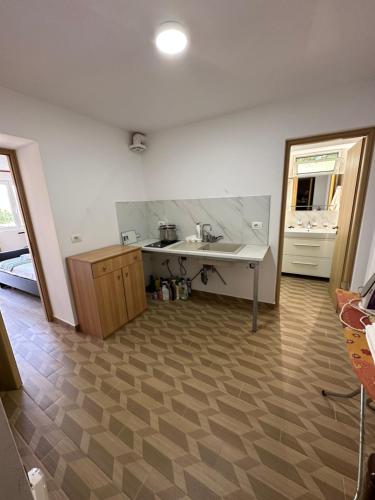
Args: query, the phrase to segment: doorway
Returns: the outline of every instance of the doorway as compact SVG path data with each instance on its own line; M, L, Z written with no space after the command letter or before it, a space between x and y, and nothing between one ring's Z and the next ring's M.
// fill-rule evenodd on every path
M321 279L329 281L328 290L334 301L336 288L350 289L361 223L374 143L375 128L367 128L290 140L286 142L279 242L278 267L276 291L276 306L279 302L281 275L286 274L301 278Z
M47 321L53 322L53 313L35 235L25 192L15 151L0 148L0 286L5 289L12 288L12 296L16 298L16 291L25 292L34 296L40 297Z

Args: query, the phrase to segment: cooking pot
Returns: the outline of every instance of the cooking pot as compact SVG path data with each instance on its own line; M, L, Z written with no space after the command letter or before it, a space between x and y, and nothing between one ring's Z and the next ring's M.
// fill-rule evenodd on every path
M159 226L160 236L160 240L163 241L176 241L177 239L176 225L174 224L164 224L166 225L161 225Z

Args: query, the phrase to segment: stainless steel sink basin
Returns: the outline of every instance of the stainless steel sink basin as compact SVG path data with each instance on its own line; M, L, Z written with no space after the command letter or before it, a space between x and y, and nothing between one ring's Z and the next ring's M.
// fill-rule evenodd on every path
M200 247L201 243L197 242L182 241L180 242L175 244L170 247L174 250L187 251L197 251Z
M199 250L214 252L227 253L236 253L240 251L244 246L245 245L234 243L226 243L217 242L213 243L207 243L199 247Z

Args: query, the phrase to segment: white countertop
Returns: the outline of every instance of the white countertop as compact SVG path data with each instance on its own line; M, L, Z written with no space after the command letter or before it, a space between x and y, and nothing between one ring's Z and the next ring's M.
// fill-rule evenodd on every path
M206 243L198 242L194 243L181 241L163 248L151 248L146 246L157 241L156 239L152 239L148 240L144 240L139 242L137 246L140 246L144 252L155 253L159 253L181 255L195 257L200 257L219 260L255 262L262 262L269 249L269 245L245 245L237 252L220 252L216 251L198 250ZM225 241L220 240L223 243L230 243Z
M323 228L311 227L310 229L303 227L297 227L290 228L285 228L284 235L287 237L305 237L309 238L330 239L334 239L337 233L337 229L328 228Z

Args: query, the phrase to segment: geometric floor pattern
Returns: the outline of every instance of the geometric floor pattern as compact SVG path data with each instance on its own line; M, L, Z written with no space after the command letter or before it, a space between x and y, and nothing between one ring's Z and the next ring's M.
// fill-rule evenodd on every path
M342 401L322 398L320 388L348 392L358 386L347 359L342 330L328 295L326 282L283 276L280 309L260 306L258 333L252 334L249 302L243 300L200 294L186 302L164 303L150 301L147 312L104 341L73 332L61 326L48 324L44 319L38 300L10 289L0 291L0 304L24 383L23 390L4 393L2 399L26 468L38 465L46 472L51 500L95 500L110 499L157 500L251 500L350 500L355 488L358 433L358 398ZM367 412L367 452L371 452L369 444L375 444L375 413Z

